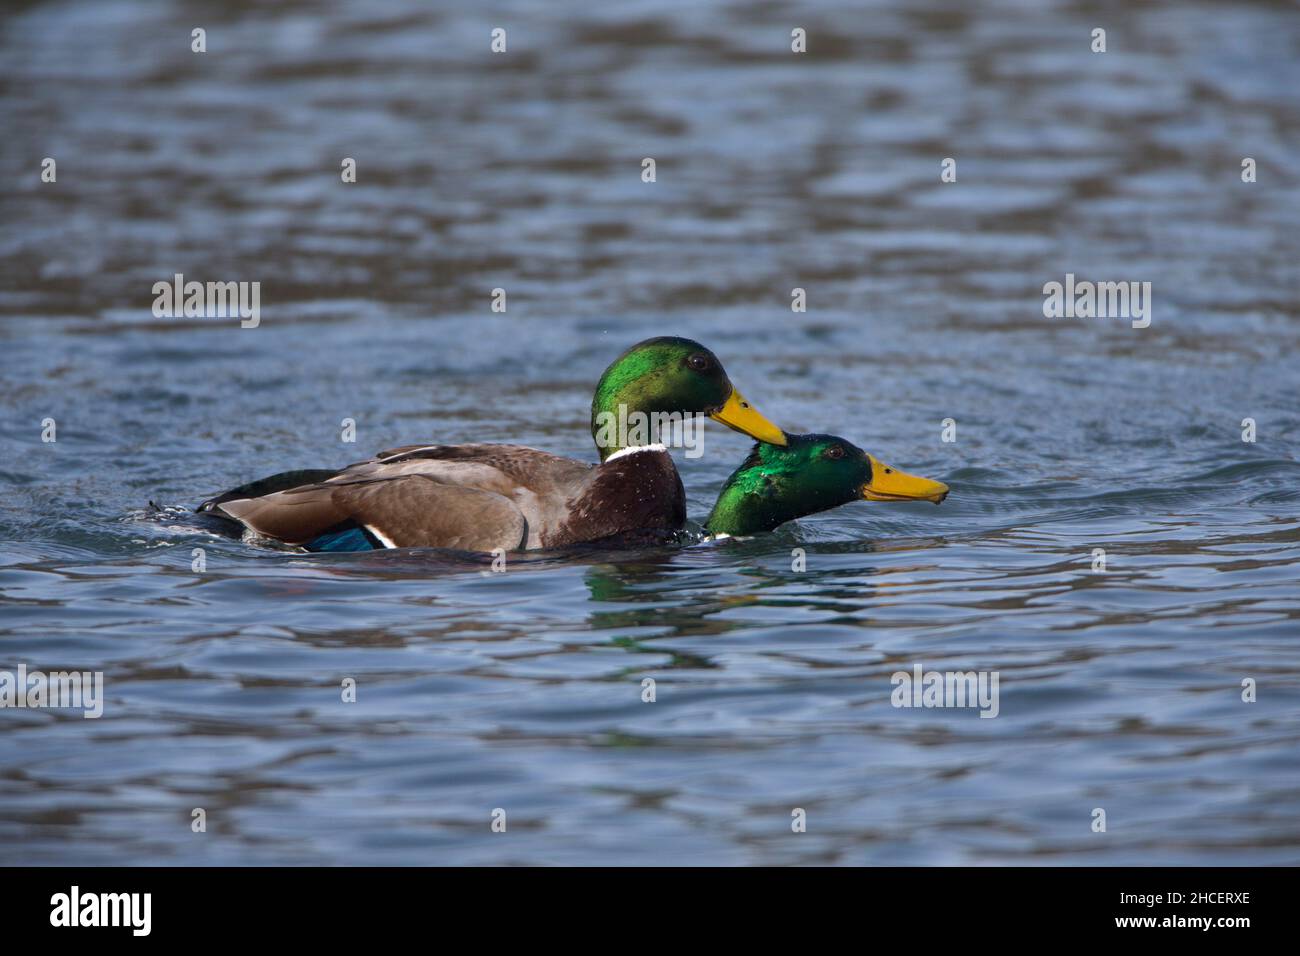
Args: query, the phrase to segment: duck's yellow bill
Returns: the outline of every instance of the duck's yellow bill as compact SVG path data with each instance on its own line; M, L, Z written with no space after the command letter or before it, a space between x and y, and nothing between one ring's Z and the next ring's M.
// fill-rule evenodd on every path
M732 429L748 435L760 441L780 446L788 445L785 433L752 407L739 391L734 389L721 409L711 414L710 417Z
M899 501L924 500L939 504L949 493L949 487L944 483L908 474L885 464L868 454L872 467L872 480L862 487L862 498L875 501Z

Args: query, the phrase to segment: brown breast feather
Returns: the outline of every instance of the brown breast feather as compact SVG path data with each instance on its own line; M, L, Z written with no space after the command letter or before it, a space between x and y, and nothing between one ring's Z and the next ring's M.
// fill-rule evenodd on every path
M678 530L684 526L686 515L684 489L670 453L658 450L647 450L621 456L596 467L580 493L565 504L566 516L557 531L543 537L542 547L554 547L594 540L645 529Z

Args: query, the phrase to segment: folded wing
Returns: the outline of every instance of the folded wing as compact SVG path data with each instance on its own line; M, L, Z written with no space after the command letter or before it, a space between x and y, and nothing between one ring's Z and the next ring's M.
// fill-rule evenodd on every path
M351 527L361 527L386 547L437 547L489 551L499 548L511 550L537 546L541 536L552 532L565 520L567 503L589 482L594 466L519 445L415 445L392 449L336 472L314 471L288 472L242 486L203 503L199 510L234 519L258 533L295 545L307 545L322 535Z
M355 481L337 480L276 492L263 497L223 502L218 508L258 533L292 544L305 544L331 529L353 523L366 529L388 547L437 547L484 551L520 549L527 537L527 521L515 503L494 492L443 483L421 474Z

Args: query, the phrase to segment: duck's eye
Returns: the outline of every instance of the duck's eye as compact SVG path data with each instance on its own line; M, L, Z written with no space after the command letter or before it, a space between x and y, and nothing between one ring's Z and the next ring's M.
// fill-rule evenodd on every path
M702 372L708 370L711 364L709 358L702 354L693 354L687 360L687 364L694 370Z
M835 460L842 459L846 453L842 446L831 446L825 453L826 458Z

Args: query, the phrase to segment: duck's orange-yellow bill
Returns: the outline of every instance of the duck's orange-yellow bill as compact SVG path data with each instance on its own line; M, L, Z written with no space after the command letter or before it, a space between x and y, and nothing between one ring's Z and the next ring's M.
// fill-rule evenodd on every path
M949 493L949 487L944 483L906 473L887 465L868 455L872 468L872 480L862 487L862 498L875 501L900 501L923 500L939 504Z
M787 443L785 433L756 410L734 387L729 397L721 409L711 414L711 418L735 430L748 435L760 441L784 447Z

